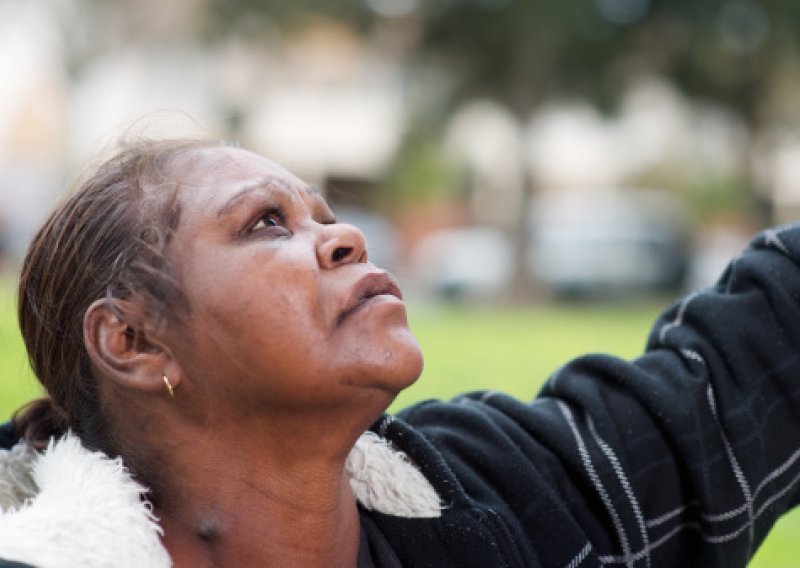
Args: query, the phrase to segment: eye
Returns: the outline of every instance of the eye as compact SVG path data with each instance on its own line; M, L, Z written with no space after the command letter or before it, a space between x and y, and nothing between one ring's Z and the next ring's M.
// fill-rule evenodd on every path
M285 217L283 213L280 209L269 209L260 216L252 226L249 231L250 233L277 228L285 229Z

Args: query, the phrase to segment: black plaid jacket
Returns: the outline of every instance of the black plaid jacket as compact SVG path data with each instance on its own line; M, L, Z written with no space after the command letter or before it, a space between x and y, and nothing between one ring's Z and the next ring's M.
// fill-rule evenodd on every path
M472 393L449 402L427 401L377 423L374 429L408 453L442 496L447 507L439 519L401 519L375 513L370 514L405 566L686 567L744 567L777 518L797 502L800 473L800 225L765 231L731 264L715 288L690 295L667 310L653 327L645 355L631 362L594 354L575 360L555 374L532 403L523 403L494 392Z

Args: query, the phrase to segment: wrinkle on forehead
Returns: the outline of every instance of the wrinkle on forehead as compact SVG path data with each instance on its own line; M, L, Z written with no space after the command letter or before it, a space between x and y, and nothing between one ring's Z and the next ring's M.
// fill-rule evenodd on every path
M253 174L259 169L263 172L263 176L277 179L283 178L285 184L295 182L299 185L305 185L298 178L279 165L257 154L237 148L225 147L196 149L175 160L173 170L181 185L188 189L206 186L228 186L246 182L254 179ZM210 192L210 197L217 192Z
M217 212L217 218L225 217L240 201L247 198L250 194L259 192L265 189L276 188L291 194L295 192L304 193L313 200L317 200L324 204L324 200L319 190L315 187L303 184L298 187L297 184L287 181L286 178L278 176L266 176L251 183L248 183L238 189L237 193L226 202Z
M287 184L294 184L298 187L303 187L307 185L282 166L258 154L238 148L221 146L194 149L177 158L173 166L179 176L185 179L191 185L200 181L235 183L237 179L245 180L242 172L252 173L254 161L260 162L259 166L269 174L265 177L283 178Z
M334 217L327 204L320 189L303 181L278 164L258 154L232 147L211 147L194 149L177 159L171 166L178 187L179 201L195 211L212 209L220 219L251 193L272 187L291 192L304 201L310 200L315 211L328 222L333 222Z

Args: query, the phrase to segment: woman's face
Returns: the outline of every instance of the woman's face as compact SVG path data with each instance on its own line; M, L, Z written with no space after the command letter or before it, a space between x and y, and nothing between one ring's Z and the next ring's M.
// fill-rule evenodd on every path
M169 343L190 385L212 390L213 401L231 400L239 413L255 407L293 411L328 410L369 402L387 404L401 389L413 383L422 370L422 358L418 343L408 329L405 309L394 279L368 261L363 233L351 225L339 224L319 193L277 165L251 152L230 148L211 148L191 152L179 159L175 167L179 188L180 217L170 250L191 309L185 323L169 334Z

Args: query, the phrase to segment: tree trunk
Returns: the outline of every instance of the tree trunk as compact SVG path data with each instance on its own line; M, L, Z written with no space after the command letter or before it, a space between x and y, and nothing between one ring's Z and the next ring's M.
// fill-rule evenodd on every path
M521 173L520 177L521 183L521 192L518 212L513 235L514 271L508 295L510 301L518 303L526 302L535 299L539 296L540 291L535 280L531 275L528 266L531 247L531 206L535 189L535 182L524 157L520 161Z

